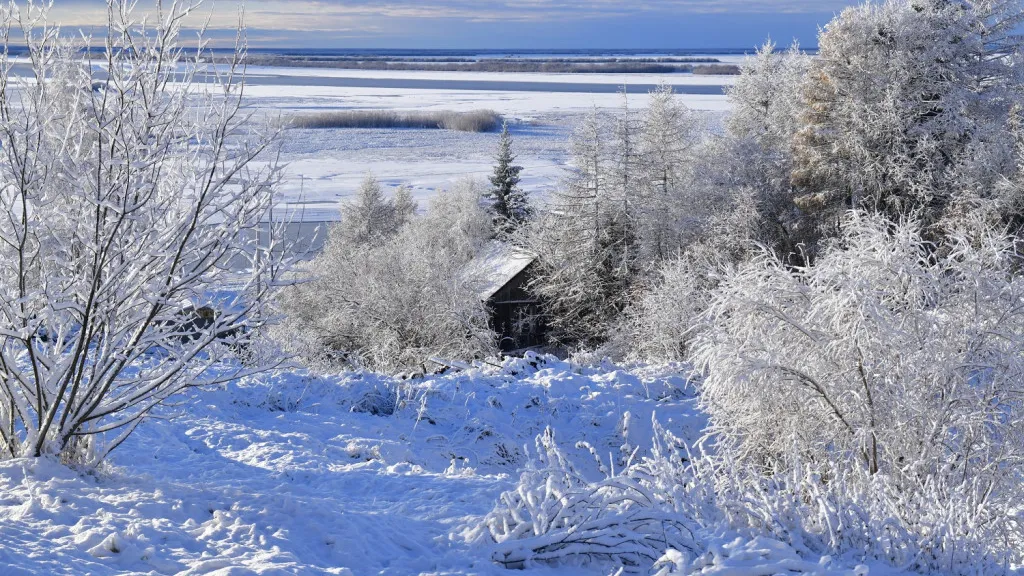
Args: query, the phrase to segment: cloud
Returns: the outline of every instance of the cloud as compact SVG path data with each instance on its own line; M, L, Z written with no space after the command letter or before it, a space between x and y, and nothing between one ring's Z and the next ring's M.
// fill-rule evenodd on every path
M253 45L327 46L450 47L557 47L571 42L575 46L697 46L695 37L718 31L722 36L704 38L716 46L752 45L770 34L811 39L818 23L857 0L245 0L245 22ZM72 29L97 30L106 20L105 0L55 0L50 19ZM219 37L236 28L240 3L235 0L207 0L195 12L190 22L196 26L209 19L211 30ZM139 0L137 13L152 12L156 0ZM774 22L775 29L768 30L766 22ZM733 29L744 29L742 36Z
M300 31L348 30L356 26L371 26L385 30L388 22L451 19L469 22L541 22L619 18L653 14L680 16L699 14L798 14L835 12L851 4L848 0L519 0L249 0L245 3L246 23L253 27ZM105 21L105 8L103 0L55 0L53 17L66 26L95 26ZM209 4L198 9L197 14L210 17L213 27L232 27L236 24L239 3L221 0L211 9ZM151 5L144 0L139 3L139 10L144 12Z

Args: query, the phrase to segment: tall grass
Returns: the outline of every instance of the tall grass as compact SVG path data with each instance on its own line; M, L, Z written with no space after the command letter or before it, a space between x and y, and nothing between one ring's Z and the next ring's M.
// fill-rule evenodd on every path
M351 110L322 112L302 115L292 118L290 125L295 128L317 129L338 128L401 128L440 129L470 132L491 132L500 129L503 121L502 116L491 110L475 110L466 112L444 111L403 112L387 110Z

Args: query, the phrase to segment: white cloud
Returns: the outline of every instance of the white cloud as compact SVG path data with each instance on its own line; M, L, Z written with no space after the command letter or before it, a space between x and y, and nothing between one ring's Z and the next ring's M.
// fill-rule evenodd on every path
M618 18L647 13L659 13L678 16L689 14L827 13L839 10L854 3L849 0L515 0L267 0L248 0L245 5L247 25L254 28L301 31L329 31L366 34L386 32L394 23L420 20L449 19L477 22L509 21L514 22L545 22L569 20ZM66 26L95 26L105 22L104 0L56 0L52 16ZM212 11L211 25L217 28L233 28L237 22L238 3L220 0ZM204 16L211 15L210 7L202 7L196 12ZM151 5L145 0L139 2L139 10L145 12Z

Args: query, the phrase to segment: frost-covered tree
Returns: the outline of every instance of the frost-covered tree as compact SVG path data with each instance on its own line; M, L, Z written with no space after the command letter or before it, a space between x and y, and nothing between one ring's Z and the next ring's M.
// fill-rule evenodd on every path
M398 233L402 228L416 213L417 206L408 187L399 185L391 199L387 197L381 184L372 174L368 174L357 190L354 198L340 203L340 223L332 228L330 233L336 245L354 249L370 244L379 244L388 240Z
M835 544L891 553L893 562L916 560L925 570L1019 561L1021 549L1011 550L1023 535L1014 511L1020 499L1024 457L1024 285L1014 239L980 223L968 234L949 232L947 249L938 251L922 238L918 223L894 224L881 217L852 212L845 217L842 234L813 265L794 268L767 252L725 275L714 296L691 358L705 375L700 390L719 454L741 464L751 486L774 480L793 490L827 490L833 510L844 510L843 534L819 523L820 536ZM814 505L794 513L810 526L832 513ZM888 544L875 533L882 518L892 518L899 527ZM817 478L805 486L799 477Z
M691 113L678 99L670 86L662 85L652 92L650 102L640 119L639 150L639 166L640 190L637 212L640 259L658 261L673 255L680 246L689 217L699 211L690 192L694 190L690 180L690 153L697 140L697 127Z
M700 164L711 164L715 169L701 171L701 188L711 195L729 197L737 190L746 190L763 220L758 241L789 257L798 254L798 245L812 243L817 236L816 222L806 220L793 203L798 194L791 181L793 166L793 140L799 129L803 100L800 89L812 60L795 45L781 52L769 41L741 64L741 73L727 94L734 108L726 122L727 133L725 137L705 148Z
M400 228L410 220L418 212L418 205L413 196L411 187L405 185L400 185L394 193L393 202L396 228Z
M749 258L757 241L764 234L760 229L763 219L756 209L755 194L748 189L737 194L729 204L722 204L719 211L704 225L699 239L689 244L676 257L667 259L661 264L645 288L630 305L604 351L614 356L649 361L685 361L689 358L690 346L700 327L699 319L710 304L723 272Z
M803 83L804 110L795 147L793 179L802 194L796 201L804 211L816 213L824 225L834 231L844 211L850 207L881 211L893 217L918 212L928 225L937 221L957 193L966 187L987 190L1012 167L1012 153L1004 134L1010 106L1019 99L1021 86L1020 43L1008 32L1021 21L1022 7L1018 1L922 0L891 0L848 8L826 27L819 39L820 51Z
M796 44L781 52L773 42L768 41L740 65L740 74L727 93L733 109L726 122L729 132L737 137L753 140L764 150L780 157L777 161L785 159L789 154L792 139L798 130L802 105L800 89L812 59L801 51Z
M492 234L490 215L480 204L481 187L471 182L462 182L450 191L441 192L432 202L426 214L412 217L398 233L373 244L349 245L342 236L332 234L323 253L307 265L308 281L283 291L280 305L288 318L277 332L278 339L316 366L365 368L384 371L423 370L432 356L450 359L468 359L493 352L495 338L488 325L489 315L477 292L478 280L466 274L466 266Z
M700 237L725 195L708 194L693 183L694 151L701 142L691 115L667 86L652 92L650 106L641 112L631 108L624 94L622 108L614 112L591 111L577 126L570 143L573 170L532 229L532 247L540 256L540 273L534 288L545 300L555 337L563 342L590 346L602 343L640 286L648 279L663 259L675 256L682 247Z
M545 301L554 338L564 343L591 345L601 341L614 319L627 303L625 289L631 281L630 261L634 239L632 223L625 220L627 202L615 185L614 155L611 151L612 129L606 116L594 109L576 126L570 144L573 168L560 190L555 192L547 208L532 226L529 240L531 248L540 255L540 269L534 289Z
M503 123L494 173L490 178L491 188L487 195L491 203L491 208L494 213L496 231L503 236L513 235L529 218L532 211L527 193L519 187L521 166L515 165L515 156L512 149L513 142L507 122Z
M274 163L251 163L271 145L277 130L264 126L241 107L241 51L216 80L197 77L205 42L187 51L178 45L179 30L192 5L184 1L158 4L153 19L145 27L133 16L133 2L110 1L106 37L94 39L103 50L88 51L89 40L67 41L48 23L46 6L5 4L0 9L0 31L5 45L26 43L26 65L0 53L0 263L0 456L9 457L59 455L63 460L88 465L98 462L161 404L187 388L217 383L267 367L253 355L246 363L221 362L247 345L251 334L269 321L261 304L282 273L281 251L272 232L260 247L252 231L258 229L271 208L278 172ZM226 266L230 262L246 262L246 272ZM18 76L22 65L29 70L27 77Z
M628 223L631 227L636 222L639 208L642 183L640 173L641 163L640 136L641 124L637 110L631 107L627 92L621 92L622 105L619 110L610 116L610 145L607 149L609 155L608 159L607 190L611 201L610 208L619 222Z
M348 244L358 245L377 242L397 232L394 204L385 195L383 189L379 182L372 174L368 174L362 182L351 200L342 202L340 209L341 213L341 224L335 229L345 237Z

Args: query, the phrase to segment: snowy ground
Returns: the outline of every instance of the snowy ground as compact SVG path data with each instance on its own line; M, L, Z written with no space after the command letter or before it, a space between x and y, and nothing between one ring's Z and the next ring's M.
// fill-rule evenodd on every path
M501 491L508 489L527 458L523 446L550 424L570 444L581 438L615 450L622 442L617 430L627 409L640 424L630 432L642 438L651 413L685 431L698 425L683 379L670 373L582 372L577 368L554 360L538 370L519 360L467 374L429 378L409 383L359 373L326 378L284 375L243 382L229 388L197 393L181 408L179 419L148 421L113 457L111 470L84 478L52 462L24 460L0 464L0 574L57 574L72 566L82 573L102 574L124 572L245 574L250 572L296 574L504 573L482 552L469 549L450 534L461 522L489 511ZM538 574L567 572L539 569Z
M568 160L567 141L573 124L581 115L594 108L618 108L623 101L613 88L622 85L654 85L663 80L674 85L719 88L731 84L735 78L719 76L596 74L522 74L462 72L407 72L253 67L253 84L246 88L247 103L264 113L284 115L350 109L453 110L493 109L511 120L519 164L523 166L523 187L541 193L557 186ZM499 135L433 130L371 130L329 129L325 130L287 130L283 159L288 164L283 189L286 203L301 205L305 220L335 220L338 200L350 195L369 171L389 186L410 185L421 202L464 177L487 178L492 168ZM679 98L693 109L717 119L729 108L725 95L680 94ZM352 80L395 80L399 85L381 87L315 85L333 78ZM465 89L472 81L503 84L502 90ZM640 109L647 105L647 94L632 94L629 105ZM404 88L401 82L431 81L432 88ZM588 86L602 86L610 91L586 92ZM557 91L576 83L581 91ZM553 91L537 90L547 84Z
M470 177L483 180L491 174L499 135L491 133L473 133L442 130L384 129L320 129L316 130L288 130L282 156L288 164L283 201L304 206L306 220L334 220L337 216L337 202L353 193L369 172L387 187L410 186L423 208L438 189L449 187L461 178ZM518 155L517 162L523 166L522 186L532 191L543 193L555 186L564 175L568 158L566 143L570 132L566 116L561 116L556 123L532 124L516 124L511 127Z
M610 459L626 441L635 446L649 446L652 415L680 437L695 439L704 423L679 368L586 369L545 356L532 365L523 360L507 360L501 367L485 366L463 373L405 381L365 374L318 378L292 373L244 381L226 388L195 393L178 409L174 420L150 420L114 454L110 469L83 477L49 460L19 460L0 463L0 574L394 574L515 574L492 562L487 547L471 547L460 534L463 527L490 511L501 492L510 488L530 458L525 447L549 425L571 454L576 441L587 440ZM801 559L780 542L725 537L710 546L705 574L770 574L802 566L823 574L848 574L825 561ZM531 565L528 574L605 575L609 566L569 564L561 566ZM738 571L753 564L761 570Z

